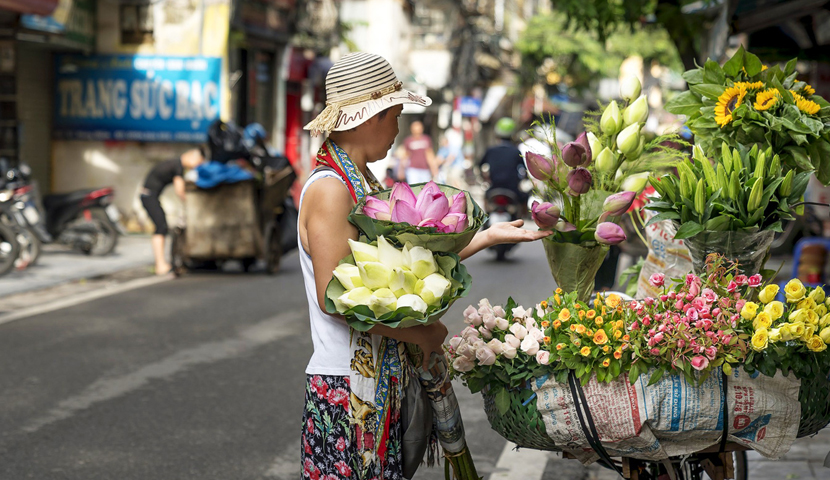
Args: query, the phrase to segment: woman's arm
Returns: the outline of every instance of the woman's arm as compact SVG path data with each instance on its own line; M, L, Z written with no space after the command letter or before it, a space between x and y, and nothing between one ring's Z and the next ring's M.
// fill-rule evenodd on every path
M468 258L482 250L494 245L506 243L515 243L535 241L550 235L555 232L551 231L536 231L521 229L524 222L522 219L509 222L498 223L487 229L477 233L470 244L463 250L459 254L462 260Z
M315 282L318 304L323 313L330 315L325 309L326 289L332 278L332 273L341 259L350 254L348 239L356 240L358 236L357 230L348 220L348 216L353 206L353 202L349 193L338 179L332 178L319 179L307 189L302 206L301 218L306 230L306 240L315 274ZM447 329L440 321L428 326L422 326L400 329L378 326L371 329L370 333L389 337L401 341L418 345L425 353L424 358L428 359L432 351L442 353L441 345L447 334ZM335 315L339 320L345 323L343 316Z
M182 176L175 176L173 179L174 192L178 195L182 202L186 201L185 200L185 182Z

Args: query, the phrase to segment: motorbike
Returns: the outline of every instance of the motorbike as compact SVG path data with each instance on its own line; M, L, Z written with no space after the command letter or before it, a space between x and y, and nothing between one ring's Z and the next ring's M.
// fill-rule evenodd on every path
M46 221L46 232L59 243L67 245L88 255L103 256L110 254L116 247L119 235L124 234L123 228L120 224L120 213L112 202L114 197L114 190L109 187L93 189L85 189L63 194L47 195L43 199Z
M490 188L485 195L485 211L489 217L485 227L498 223L514 221L521 218L521 210L522 204L517 194L512 190L500 188ZM488 248L496 253L496 261L504 261L508 252L517 245L515 244L499 244Z
M17 233L11 228L0 221L0 276L4 275L13 269L18 258L20 250ZM7 190L0 190L0 204L4 204L11 200L12 196L11 192Z

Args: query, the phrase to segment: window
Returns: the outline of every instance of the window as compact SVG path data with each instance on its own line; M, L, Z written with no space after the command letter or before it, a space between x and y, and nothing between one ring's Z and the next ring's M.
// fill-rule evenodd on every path
M152 5L148 3L141 3L137 4L124 4L120 5L120 18L121 44L141 44L151 42L153 38L153 18Z

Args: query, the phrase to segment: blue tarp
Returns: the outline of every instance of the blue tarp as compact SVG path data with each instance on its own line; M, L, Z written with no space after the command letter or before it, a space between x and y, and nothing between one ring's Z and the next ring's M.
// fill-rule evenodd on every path
M196 169L198 177L195 183L199 188L206 189L212 188L224 183L234 183L254 178L252 174L236 165L212 161L199 165Z

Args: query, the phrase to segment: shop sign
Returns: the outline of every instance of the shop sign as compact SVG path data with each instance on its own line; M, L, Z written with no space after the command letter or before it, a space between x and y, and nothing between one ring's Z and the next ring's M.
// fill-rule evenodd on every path
M209 57L188 57L109 55L88 56L74 55L57 55L55 67L55 93L54 134L57 139L78 140L117 140L181 142L200 142L206 140L208 127L220 114L220 83L221 59Z
M90 47L94 46L95 34L95 5L94 0L61 0L58 6L50 16L30 15L22 15L20 21L22 26L27 29L63 35L68 39Z
M478 117L481 109L481 99L473 97L459 97L458 102L458 109L461 113L462 116L469 117Z

